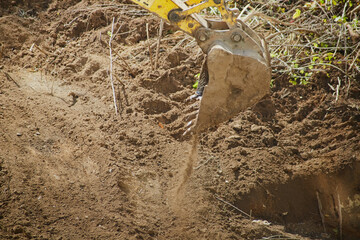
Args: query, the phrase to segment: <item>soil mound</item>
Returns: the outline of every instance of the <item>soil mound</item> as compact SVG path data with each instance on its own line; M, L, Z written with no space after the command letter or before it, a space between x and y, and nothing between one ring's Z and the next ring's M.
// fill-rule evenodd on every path
M190 139L183 136L189 116L198 103L186 100L195 92L192 88L203 60L203 54L194 40L166 24L160 45L157 70L153 68L158 37L159 19L129 2L78 0L50 1L0 1L0 239L338 239L359 239L360 225L360 86L358 80L351 82L351 87L337 96L329 85L336 86L339 73L313 74L309 85L292 85L287 77L274 72L271 93L257 104L226 122L199 135L197 145ZM119 112L115 115L113 95L109 78L109 43L113 21L116 34L112 41L114 91ZM146 23L149 35L147 40Z

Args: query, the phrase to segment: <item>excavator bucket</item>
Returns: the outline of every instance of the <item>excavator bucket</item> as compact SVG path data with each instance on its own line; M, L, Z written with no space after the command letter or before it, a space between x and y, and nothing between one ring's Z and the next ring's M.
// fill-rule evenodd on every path
M222 38L213 45L208 48L207 59L207 65L209 77L208 83L204 90L194 131L198 132L228 120L247 108L255 104L268 93L270 88L271 72L269 60L269 54L264 41L251 30L246 28L245 31L239 28L229 33L227 39L223 38L224 33L221 33ZM234 33L239 34L234 45Z
M133 1L151 12L155 13L160 17L179 27L182 30L195 38L198 44L207 56L207 61L208 77L206 86L201 86L200 91L198 90L196 96L202 95L199 111L195 121L190 121L186 126L188 129L183 133L185 135L190 132L199 132L208 128L216 125L233 117L240 112L253 105L269 92L271 75L269 54L264 40L244 23L240 18L241 14L238 9L230 9L227 5L225 0L201 1L203 0L131 0ZM202 10L210 7L216 7L220 13L221 20L205 19L199 14ZM191 113L191 118L195 115Z

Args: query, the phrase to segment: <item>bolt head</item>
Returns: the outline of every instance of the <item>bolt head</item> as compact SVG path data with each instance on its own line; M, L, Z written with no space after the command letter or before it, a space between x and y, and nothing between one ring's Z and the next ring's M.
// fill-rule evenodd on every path
M201 34L199 37L199 40L203 42L204 40L205 42L207 38L205 34Z
M237 42L241 41L242 38L240 34L236 33L234 33L231 38L233 38L231 39L235 42Z

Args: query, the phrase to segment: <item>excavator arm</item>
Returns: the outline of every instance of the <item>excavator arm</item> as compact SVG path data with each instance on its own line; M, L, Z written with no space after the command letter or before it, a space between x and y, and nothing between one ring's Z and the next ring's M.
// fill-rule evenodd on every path
M196 32L200 27L208 28L209 26L208 22L202 17L197 14L204 9L210 7L217 7L222 16L224 21L230 26L234 26L235 23L233 19L233 14L225 6L224 0L207 0L203 1L199 0L189 0L184 2L181 0L131 0L149 11L156 14L161 18L166 20L172 24L176 25L182 30L192 36L196 37Z
M231 9L227 7L225 0L131 0L134 2L172 24L177 26L186 33L195 38L199 46L207 56L206 64L209 78L202 94L199 111L196 120L192 126L191 131L199 132L228 120L240 112L253 105L266 95L269 91L271 75L270 60L269 54L265 40L250 28L235 15L240 11L235 9ZM209 7L216 7L220 13L222 19L218 20L211 20L203 18L199 13Z

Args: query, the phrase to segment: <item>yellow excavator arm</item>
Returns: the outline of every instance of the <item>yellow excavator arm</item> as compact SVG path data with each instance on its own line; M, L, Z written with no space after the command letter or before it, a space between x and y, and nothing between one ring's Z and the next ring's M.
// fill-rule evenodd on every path
M203 1L199 0L189 0L184 2L181 0L131 0L135 3L150 11L151 12L156 14L163 19L167 20L170 23L178 26L182 30L190 35L195 37L195 34L198 29L202 27L208 28L209 26L208 22L202 17L198 13L202 10L209 7L216 7L219 11L221 15L223 20L230 26L234 26L235 24L233 13L228 9L226 7L224 0L207 0Z
M253 105L267 94L269 94L271 74L269 54L265 40L250 28L235 15L240 11L237 9L229 9L224 0L189 0L185 1L179 0L132 0L132 1L169 22L195 38L199 46L207 56L206 62L208 74L208 80L203 88L199 111L192 127L192 132L199 132L210 127L214 126L231 118L240 112ZM222 20L212 20L206 19L199 14L202 10L209 7L216 7L220 13Z

